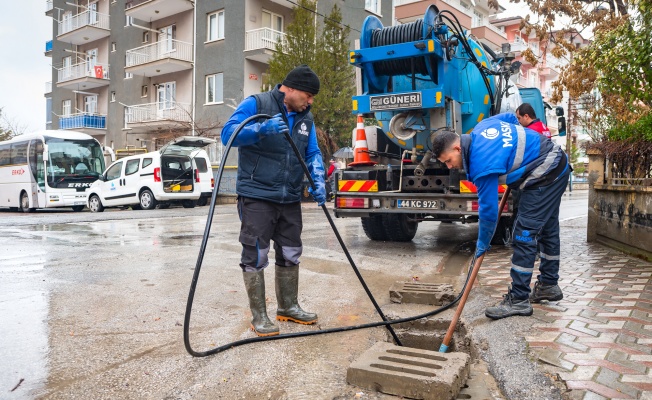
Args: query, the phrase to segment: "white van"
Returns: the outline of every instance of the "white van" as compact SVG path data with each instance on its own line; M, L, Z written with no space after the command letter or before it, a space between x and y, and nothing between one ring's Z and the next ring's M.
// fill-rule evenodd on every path
M206 151L202 149L197 149L191 156L194 160L199 174L200 180L199 184L201 193L200 197L197 201L197 205L204 206L208 204L212 196L215 180L215 176L211 164L211 162Z
M173 203L179 203L184 207L193 208L202 194L202 180L208 180L209 186L211 182L206 173L201 173L196 159L200 159L199 164L206 162L210 165L207 154L201 148L216 141L210 138L185 136L175 139L157 151L125 157L111 164L101 176L87 189L88 199L87 207L93 212L102 212L106 207L129 206L133 208L152 209L158 205L163 209Z

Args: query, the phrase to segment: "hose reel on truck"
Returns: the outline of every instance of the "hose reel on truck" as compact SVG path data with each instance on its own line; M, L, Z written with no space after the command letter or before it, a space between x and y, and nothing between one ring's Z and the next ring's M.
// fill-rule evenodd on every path
M367 17L362 27L359 48L349 52L350 63L360 69L359 93L353 97L352 105L353 113L374 117L378 122L378 133L368 142L370 151L378 165L371 167L352 166L342 171L343 181L378 181L378 193L365 193L337 190L335 212L337 217L361 217L364 231L371 240L409 241L415 236L417 223L429 219L444 221L474 221L477 216L477 193L464 194L463 172L451 171L431 157L432 138L442 129L452 130L460 134L470 133L477 123L500 109L501 92L507 89L510 72L497 58L496 54L485 50L482 43L464 31L454 14L430 4L422 19L403 25L384 27L379 19L373 16ZM365 198L365 202L348 200Z

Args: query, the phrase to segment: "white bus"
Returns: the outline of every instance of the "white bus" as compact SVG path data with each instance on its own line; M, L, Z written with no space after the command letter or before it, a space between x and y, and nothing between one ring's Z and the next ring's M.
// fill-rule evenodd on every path
M69 131L46 130L17 136L9 140L0 142L0 207L8 207L26 212L30 212L37 208L72 207L75 212L83 210L87 202L86 189L103 173L105 165L102 147L96 139L84 133Z

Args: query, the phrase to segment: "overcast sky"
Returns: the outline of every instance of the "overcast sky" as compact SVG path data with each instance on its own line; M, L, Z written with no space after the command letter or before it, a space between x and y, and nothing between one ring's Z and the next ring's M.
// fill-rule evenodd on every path
M46 0L24 0L16 1L0 0L0 106L3 110L3 116L23 127L25 132L45 129L45 83L52 80L51 65L52 59L44 56L45 42L52 39L52 19L45 16Z
M46 0L0 0L0 106L3 110L3 115L26 132L44 129L46 120L45 83L52 80L52 58L44 56L45 43L52 38L52 18L45 16ZM522 3L517 5L508 3L508 0L501 0L501 4L511 11L504 16L518 14L518 9L523 7ZM527 12L521 11L520 15L524 17Z

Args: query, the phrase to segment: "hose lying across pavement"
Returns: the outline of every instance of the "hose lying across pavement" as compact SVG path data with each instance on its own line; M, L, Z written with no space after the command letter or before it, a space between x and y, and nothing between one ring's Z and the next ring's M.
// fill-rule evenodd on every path
M325 204L321 206L330 225L351 266L372 303L383 321L358 325L334 328L315 331L309 331L281 334L273 336L257 337L235 341L206 351L197 351L192 348L189 336L190 320L194 295L206 248L212 223L215 207L225 163L221 163L219 167L214 188L212 194L207 220L189 292L184 320L184 344L188 353L195 357L203 357L218 353L237 346L257 342L301 337L385 326L398 346L402 345L391 325L417 320L435 315L453 306L462 296L469 282L470 273L474 270L470 268L463 288L460 294L450 303L434 310L429 312L410 317L388 321L370 291L354 262L339 233ZM273 118L265 114L256 114L246 119L237 127L227 143L222 160L226 160L234 140L243 128L252 120ZM305 174L312 188L316 189L314 182L305 163L289 133L284 133L295 154L300 161ZM471 262L471 267L476 262L475 256Z

